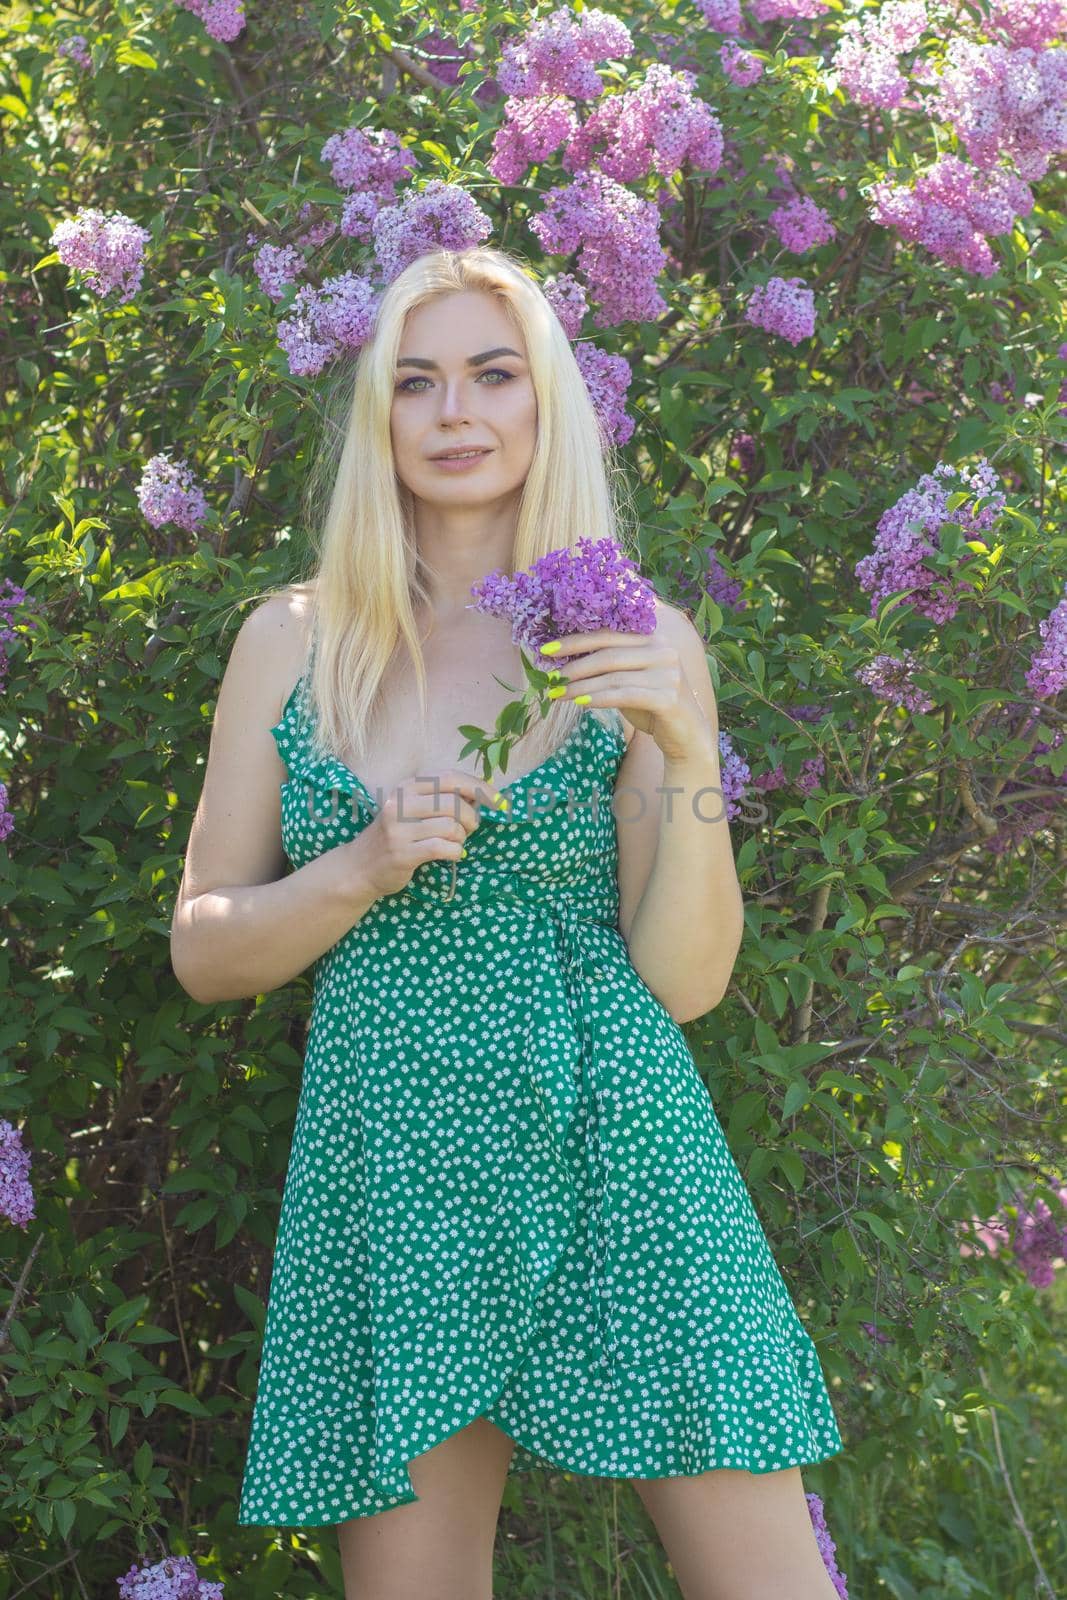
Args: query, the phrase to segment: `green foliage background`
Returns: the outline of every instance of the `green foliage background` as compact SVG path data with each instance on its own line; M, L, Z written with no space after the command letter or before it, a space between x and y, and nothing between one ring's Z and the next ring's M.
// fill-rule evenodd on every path
M999 858L985 842L1026 746L1005 736L990 713L1027 695L1022 675L1063 585L1067 469L1055 347L1067 337L1063 168L1036 185L1036 209L996 242L997 276L970 278L868 221L865 187L895 166L899 178L933 158L935 133L915 112L868 113L831 86L818 56L772 48L754 89L730 85L692 6L613 6L640 41L634 57L603 72L615 88L674 43L700 60L700 84L742 161L739 178L677 173L664 318L592 335L631 364L635 434L624 453L648 575L679 604L711 548L744 586L746 609L691 608L707 640L723 727L757 774L783 760L791 784L731 829L747 906L747 933L727 1000L687 1032L727 1135L830 1383L847 1451L803 1475L820 1495L852 1596L1048 1596L1065 1557L1063 1281L1035 1290L1012 1259L960 1255L960 1225L993 1215L1020 1182L1063 1183L1063 818ZM1 570L31 592L0 704L0 770L15 823L0 858L3 910L0 1108L32 1149L37 1215L26 1232L1 1223L0 1597L109 1595L134 1558L188 1551L231 1599L342 1594L334 1534L234 1527L281 1190L298 1094L310 979L243 1004L202 1007L175 983L166 942L235 606L299 568L307 546L303 489L325 408L323 380L291 378L244 239L250 227L281 242L303 204L338 206L319 152L326 136L351 124L395 129L419 155L419 175L462 183L494 219L493 241L549 272L527 222L563 172L551 161L512 189L484 169L503 108L471 93L530 14L491 3L473 13L429 3L254 5L239 39L217 45L189 12L158 0L78 7L95 59L90 75L55 54L72 18L48 6L11 8L3 41ZM675 1595L665 1558L630 1485L549 1473L510 1479L500 1526L497 1592L506 1596ZM943 627L902 606L872 619L853 572L883 511L941 459L971 465L985 454L1012 489L993 558L969 560L978 593ZM48 238L58 222L87 204L124 212L152 231L144 285L128 306L101 302L55 259ZM134 493L145 461L162 448L192 461L213 510L200 537L147 525ZM801 261L775 250L764 156L781 154L834 218L839 237ZM816 292L817 330L795 348L742 322L743 299L770 271L803 273ZM927 715L888 711L852 676L876 652L915 648L937 707ZM477 64L451 89L410 68L434 24L473 47ZM822 786L805 796L794 779L814 754L826 761ZM334 239L314 270L343 271L352 241ZM1062 700L1044 706L1041 738L1064 726ZM830 708L818 723L787 716L797 702ZM737 433L755 440L756 467L741 471ZM947 538L945 570L970 556Z

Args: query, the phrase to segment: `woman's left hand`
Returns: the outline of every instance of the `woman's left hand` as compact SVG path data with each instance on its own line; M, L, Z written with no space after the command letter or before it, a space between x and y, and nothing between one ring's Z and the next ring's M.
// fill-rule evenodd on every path
M717 752L717 739L689 683L677 648L665 642L659 630L649 635L603 629L563 635L559 655L568 657L556 670L568 685L564 699L571 700L588 694L588 707L616 707L639 730L650 735L662 751L665 759L673 762Z

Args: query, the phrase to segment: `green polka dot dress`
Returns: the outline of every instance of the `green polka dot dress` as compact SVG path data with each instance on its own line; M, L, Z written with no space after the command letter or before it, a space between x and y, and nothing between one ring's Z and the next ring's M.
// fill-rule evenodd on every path
M417 1500L407 1463L482 1414L516 1440L512 1472L541 1467L611 1477L690 1475L725 1466L759 1473L822 1460L844 1449L813 1341L800 1322L682 1032L637 973L618 928L617 835L611 795L626 744L618 712L592 709L537 769L505 786L506 812L483 805L463 862L425 861L402 891L383 896L315 965L309 1036L283 1197L238 1524L324 1526ZM345 764L309 755L305 673L273 732L290 776L281 788L282 842L294 869L360 833L379 803Z

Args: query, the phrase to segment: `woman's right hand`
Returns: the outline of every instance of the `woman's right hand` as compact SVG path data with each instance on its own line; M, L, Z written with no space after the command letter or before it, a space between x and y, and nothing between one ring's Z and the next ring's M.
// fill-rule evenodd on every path
M361 833L357 842L368 883L381 896L404 889L417 867L427 860L458 860L470 833L479 825L478 805L495 803L499 793L492 784L456 769L447 769L440 773L408 778L392 789L368 826Z

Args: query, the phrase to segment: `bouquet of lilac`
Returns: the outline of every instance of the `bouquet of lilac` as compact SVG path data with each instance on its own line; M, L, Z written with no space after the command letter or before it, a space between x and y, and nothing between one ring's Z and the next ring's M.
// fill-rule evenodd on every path
M513 641L532 650L536 661L521 656L529 687L519 698L505 705L491 734L473 725L459 726L467 741L460 756L476 751L481 760L486 781L495 769L506 772L509 752L526 731L534 704L543 718L550 710L551 690L559 676L554 665L567 654L543 655L540 647L574 633L604 629L650 634L655 630L655 590L611 538L581 538L577 550L562 548L540 557L530 568L510 576L498 569L472 586L473 609L511 619Z

